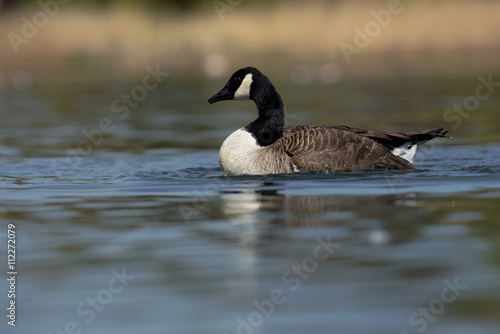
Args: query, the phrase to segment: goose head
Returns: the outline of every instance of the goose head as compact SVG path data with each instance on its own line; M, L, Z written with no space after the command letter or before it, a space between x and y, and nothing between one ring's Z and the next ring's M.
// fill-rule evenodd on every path
M280 96L269 79L257 69L253 67L245 67L236 71L222 89L207 101L212 104L219 101L228 100L253 100L255 103L259 112L259 116L256 120L245 127L245 130L251 133L256 139L259 145L264 146L272 144L282 136L284 124L284 106Z
M219 101L228 100L253 100L257 106L260 118L284 118L284 105L282 100L276 89L268 78L257 69L253 67L246 67L238 70L232 75L224 87L216 94L209 98L208 102L212 104Z
M255 68L251 67L247 67L238 70L232 75L226 85L216 94L208 100L210 104L224 100L239 100L252 99L257 88L256 84L262 80L263 74Z

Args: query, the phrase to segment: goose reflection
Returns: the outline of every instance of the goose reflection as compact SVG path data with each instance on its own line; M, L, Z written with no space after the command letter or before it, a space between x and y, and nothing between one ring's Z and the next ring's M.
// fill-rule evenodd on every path
M357 195L353 196L333 194L329 195L321 194L312 194L292 195L283 193L279 185L272 183L262 183L251 190L223 191L221 194L223 214L235 224L245 225L248 232L255 231L263 224L285 227L317 227L340 226L348 228L358 239L371 244L382 244L406 240L415 236L422 221L422 216L426 214L419 204L415 194L381 195ZM418 220L420 224L412 224L413 220Z

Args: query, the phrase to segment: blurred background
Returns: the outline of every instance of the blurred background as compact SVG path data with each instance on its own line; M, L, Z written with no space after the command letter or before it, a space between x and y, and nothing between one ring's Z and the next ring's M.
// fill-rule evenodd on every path
M186 99L201 104L219 88L235 70L250 65L258 68L279 85L290 115L286 118L289 124L307 123L336 124L357 122L359 126L385 127L402 126L409 119L415 128L452 125L456 137L498 138L499 128L495 113L475 112L491 105L498 96L494 91L483 101L471 101L467 110L461 111L452 105L464 105L464 98L475 93L481 75L487 81L498 81L499 65L500 4L495 1L340 1L195 1L118 1L28 1L0 1L0 61L0 91L31 89L39 96L50 94L51 104L68 117L78 117L67 108L78 108L82 103L72 103L71 93L76 87L104 85L111 96L101 96L107 104L142 80L148 67L157 68L171 77L161 84L161 91L153 90L141 105L153 102L152 95L187 94ZM419 111L409 118L397 114L396 119L388 121L369 114L368 109L391 109ZM332 115L326 118L315 113L301 114L299 109L307 109L315 103ZM162 108L174 105L177 99L164 98ZM359 93L376 95L373 99L360 98ZM432 99L431 107L418 103ZM239 104L239 108L249 111L253 107ZM207 90L198 95L197 86ZM300 86L298 95L292 90ZM97 99L102 90L92 97ZM189 95L188 86L194 94Z
M498 333L500 306L500 230L497 210L500 197L500 2L487 0L281 1L220 0L136 1L0 0L0 222L17 224L18 278L18 324L15 329L1 321L0 332L47 333L75 332L90 333L439 333ZM416 157L416 171L363 171L352 173L300 173L292 175L226 177L218 167L218 150L225 137L256 118L255 105L248 101L230 101L209 105L207 99L220 90L233 72L244 66L256 66L274 82L286 105L286 124L352 125L365 128L416 131L444 127L454 139L432 141ZM316 247L327 242L338 244L325 260L314 260ZM109 284L122 270L134 278L111 290ZM269 301L274 290L282 291L286 300L269 311ZM458 284L453 301L442 298L442 290ZM0 303L7 305L7 281L0 281ZM6 227L0 231L0 249L4 249ZM300 276L291 268L307 270ZM420 309L431 310L427 318Z
M145 65L158 63L173 72L198 76L223 77L244 64L252 64L266 71L289 72L294 68L300 73L302 65L310 69L310 76L329 82L334 80L333 67L322 68L329 63L346 75L412 73L474 73L498 69L499 36L500 24L497 18L500 10L500 4L495 1L449 1L445 0L401 1L344 1L340 0L286 1L200 1L193 0L183 1L155 0L139 1L121 0L93 1L29 1L2 0L0 7L1 19L0 34L8 38L1 38L0 58L4 74L20 68L60 75L68 71L93 72L109 71L124 72L142 71ZM351 62L347 61L344 49L352 51ZM361 30L367 37L356 37ZM348 45L358 49L354 52Z

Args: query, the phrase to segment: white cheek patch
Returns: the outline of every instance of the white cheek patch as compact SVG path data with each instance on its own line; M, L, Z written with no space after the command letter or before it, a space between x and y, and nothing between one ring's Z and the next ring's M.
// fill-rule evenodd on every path
M251 85L253 81L252 77L252 73L248 73L243 80L239 87L234 94L234 99L249 99L250 95L250 93Z

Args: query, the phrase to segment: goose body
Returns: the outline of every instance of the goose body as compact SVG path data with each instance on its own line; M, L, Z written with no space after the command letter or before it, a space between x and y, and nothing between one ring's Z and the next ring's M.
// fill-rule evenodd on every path
M259 117L248 125L233 132L222 144L219 156L220 166L227 175L258 175L322 170L337 171L350 171L364 169L381 169L404 170L416 169L412 163L418 146L436 137L447 137L442 128L421 132L375 131L347 126L295 126L284 128L284 106L280 96L268 78L255 68L247 67L235 72L221 91L209 99L210 104L221 100L242 99L250 99L255 102L259 111Z

